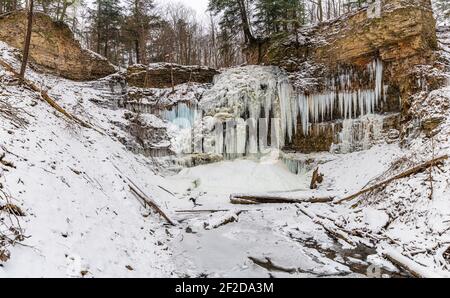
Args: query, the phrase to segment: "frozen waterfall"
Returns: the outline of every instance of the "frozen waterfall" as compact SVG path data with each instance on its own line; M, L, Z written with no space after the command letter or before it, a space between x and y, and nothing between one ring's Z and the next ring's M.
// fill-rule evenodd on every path
M379 107L381 100L385 101L388 86L383 85L383 64L378 58L367 66L368 82L374 86L369 89L356 88L353 82L359 80L359 75L350 71L345 72L334 78L327 81L326 87L327 91L308 95L302 94L298 95L298 104L303 133L305 135L309 134L310 124L317 123L335 119L354 119L361 116L375 113L376 108Z
M192 143L183 145L196 153L212 153L231 158L247 155L264 153L271 149L280 149L292 141L297 132L298 123L302 126L302 134L307 137L314 125L343 119L343 129L338 140L342 143L342 151L348 151L352 146L352 136L357 135L354 139L362 140L366 135L358 135L369 130L367 125L360 127L354 123L354 119L361 119L367 115L373 115L386 98L387 86L383 85L383 65L381 60L374 60L363 73L350 70L342 71L338 76L326 80L324 90L318 93L308 94L300 94L294 90L286 73L277 67L261 66L248 66L229 69L215 77L213 87L206 91L198 104L179 103L170 109L161 113L162 118L176 124L181 129L191 128L191 135L183 141ZM356 126L358 132L353 131Z

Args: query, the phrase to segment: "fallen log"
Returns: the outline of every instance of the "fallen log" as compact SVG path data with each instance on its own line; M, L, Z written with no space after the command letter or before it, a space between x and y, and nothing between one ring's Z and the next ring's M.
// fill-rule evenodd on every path
M271 195L252 195L232 194L230 197L230 202L233 204L251 205L260 204L274 204L283 203L287 204L304 203L323 203L332 202L335 198L330 196L324 197L315 197L313 196L301 198L293 198Z
M230 223L238 222L240 214L247 211L241 210L241 211L233 212L225 212L224 216L219 216L215 218L210 218L209 221L205 221L204 224L204 228L205 230L216 229Z
M133 194L144 202L144 204L153 209L167 221L170 225L174 226L176 225L162 210L155 202L144 193L129 179L130 183L129 186L130 190Z
M339 200L334 203L336 204L340 204L344 202L352 200L357 197L361 195L386 186L393 181L408 177L424 171L429 168L437 165L448 159L448 155L445 155L431 160L409 169L401 173L382 182L362 190L354 194Z
M230 211L229 209L225 209L221 210L220 209L216 210L177 210L174 212L179 213L211 213L226 212Z
M399 252L393 248L389 247L390 248L385 248L383 252L383 256L390 261L395 265L402 268L407 271L414 276L418 278L441 278L446 277L433 271L426 267L419 264L407 257L403 255Z

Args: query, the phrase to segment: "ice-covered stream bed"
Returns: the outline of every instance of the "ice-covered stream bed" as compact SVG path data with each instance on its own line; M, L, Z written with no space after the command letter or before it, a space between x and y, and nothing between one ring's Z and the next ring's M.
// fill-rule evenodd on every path
M203 276L214 277L287 277L310 276L326 277L335 276L364 276L368 274L384 274L388 276L400 276L398 270L384 263L377 254L376 249L360 245L349 247L345 244L335 240L319 225L298 210L305 207L313 213L337 215L338 210L329 204L287 204L231 205L229 198L231 193L257 193L276 194L281 192L294 197L303 194L311 193L309 189L310 175L293 175L282 162L242 160L227 161L185 169L175 176L167 177L169 184L178 197L174 215L180 223L177 234L170 243L175 267L179 269L176 274L193 277ZM364 152L338 156L322 167L327 179L321 190L333 193L346 192L355 187L341 175L345 169L334 170L336 166L341 166L352 159L356 162L365 162L367 166L353 169L354 176L364 181L373 178L385 167L384 159L393 158L398 152L397 146L383 146ZM340 189L333 187L337 183Z

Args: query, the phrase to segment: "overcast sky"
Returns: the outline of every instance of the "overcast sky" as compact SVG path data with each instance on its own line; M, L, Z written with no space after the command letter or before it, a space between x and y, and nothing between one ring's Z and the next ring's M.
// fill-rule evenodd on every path
M208 4L208 0L158 0L159 3L176 2L180 2L187 6L191 7L197 11L197 16L199 17L203 17L205 16L205 12L207 8Z

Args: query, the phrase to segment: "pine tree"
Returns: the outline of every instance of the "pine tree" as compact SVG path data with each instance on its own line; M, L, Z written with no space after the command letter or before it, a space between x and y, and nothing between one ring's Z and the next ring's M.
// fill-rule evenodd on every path
M126 4L128 12L122 28L123 35L125 42L128 42L134 50L136 59L136 63L140 63L144 64L148 63L147 46L150 29L156 26L160 18L154 13L155 5L154 0L127 0Z
M222 29L226 29L232 34L238 34L240 30L243 33L245 42L248 43L255 41L255 38L253 34L252 29L251 16L249 10L249 5L252 4L253 0L210 0L209 5L209 9L213 14L221 16L221 20L219 24Z
M120 29L123 19L122 7L120 5L120 0L96 0L94 3L96 8L90 11L89 17L91 25L91 30L94 37L95 45L95 51L100 54L113 61L113 62L117 62L118 58L117 52L120 41Z
M276 33L284 32L287 33L296 33L300 26L305 24L305 4L304 0L279 0L275 1L271 0L258 0L255 5L256 14L255 15L258 31L261 35L266 36Z

